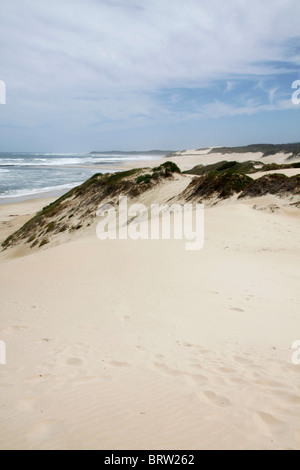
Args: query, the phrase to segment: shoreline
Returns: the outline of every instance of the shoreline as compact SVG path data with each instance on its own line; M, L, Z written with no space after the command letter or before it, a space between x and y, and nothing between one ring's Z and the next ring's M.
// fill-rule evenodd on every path
M57 198L65 194L72 189L79 185L77 184L68 188L60 189L55 189L48 191L42 191L30 194L0 196L0 205L11 204L21 202L27 200L46 198L53 197ZM128 168L125 164L121 165L118 165L102 167L93 166L87 167L90 169L94 169L95 173L113 173L119 171L125 171L132 168L140 168L139 163L141 162L136 162L137 164L129 165ZM80 166L75 166L71 168L78 169L82 168L86 170L86 167ZM147 163L153 163L157 160L149 161L147 160ZM81 184L84 183L84 179Z
M204 248L194 251L185 250L185 241L171 238L167 240L98 239L96 229L97 219L88 226L84 216L89 207L86 200L95 194L91 192L75 199L37 226L35 236L39 240L49 236L49 245L35 245L30 252L31 233L26 233L23 244L4 251L0 264L1 313L0 320L0 339L6 346L6 364L1 366L0 449L191 449L300 449L299 418L299 366L292 362L294 343L300 330L299 307L299 288L300 212L286 200L272 195L240 200L234 197L204 210ZM21 225L56 197L30 199L10 204L0 204L0 240ZM137 195L138 201L149 206L154 202L169 201L184 190L192 175L178 175L159 186ZM204 162L198 156L174 157L174 161L183 169ZM48 230L53 224L68 224L62 233L57 226L55 233ZM79 223L85 223L81 230L72 230Z
M19 228L44 207L71 190L72 188L67 189L63 189L19 196L8 196L4 198L0 198L0 243L4 241L8 236ZM167 159L177 164L182 171L190 169L197 165L201 164L206 165L217 161L224 160L231 161L235 160L241 162L251 160L259 160L263 163L271 163L275 160L280 164L285 158L285 154L282 153L262 159L260 153L250 153L238 154L234 153L225 155L217 153L213 154L209 154L210 148L202 150L186 150L178 152ZM106 172L126 171L135 168L150 168L160 165L166 161L166 156L155 157L144 160L125 161L121 164L113 164L100 168ZM299 173L299 169L286 169L264 172L250 173L251 178L255 180L265 174L280 173L290 177ZM95 173L101 172L99 167L93 166Z
M34 169L49 169L72 170L78 169L87 170L94 170L94 173L111 173L133 168L139 168L148 164L154 165L156 161L164 161L164 157L160 155L149 155L146 160L145 157L139 159L127 160L123 162L117 163L112 162L103 164L101 163L87 164L61 165L57 167L44 165L34 165ZM48 197L59 197L78 185L78 183L66 189L40 190L37 189L35 193L26 193L24 189L24 194L20 195L9 194L4 196L0 196L0 205L4 204L8 204L16 202L21 202L24 200ZM145 161L145 165L141 164ZM84 180L79 184L83 184Z
M67 190L62 190L52 191L42 192L31 194L26 194L19 196L7 196L0 198L0 207L3 205L16 204L21 203L26 201L30 201L42 199L56 199L68 192L71 188Z
M96 165L87 166L83 165L75 165L71 167L74 169L90 169L95 170L95 173L112 173L120 171L126 171L135 168L150 168L158 166L167 161L166 156L171 161L177 164L182 171L190 170L195 166L200 164L207 165L215 163L222 160L243 162L251 160L257 160L263 163L272 163L276 160L277 163L284 163L287 155L282 152L266 157L262 157L262 152L232 153L225 154L219 153L209 153L211 148L200 150L184 150L175 152L171 155L159 156L150 156L147 159L127 160L121 163L113 163L100 166ZM61 189L44 192L43 191L32 194L17 196L0 197L0 205L21 202L25 200L38 199L48 197L60 197L73 188L66 189ZM270 174L275 172L290 175L298 174L299 170L295 169L277 170L267 172ZM249 175L254 179L258 178L262 174L258 173ZM60 168L69 168L63 166Z
M45 206L53 202L58 198L70 191L72 188L66 189L62 189L55 191L40 192L38 193L19 196L9 196L0 198L0 245L9 236L17 230ZM119 165L108 165L101 169L106 172L125 171L132 168L138 167L139 162L126 162L130 165L128 168L125 164ZM155 159L146 161L154 166L154 165L158 159L154 158ZM98 167L92 167L96 173L100 172Z

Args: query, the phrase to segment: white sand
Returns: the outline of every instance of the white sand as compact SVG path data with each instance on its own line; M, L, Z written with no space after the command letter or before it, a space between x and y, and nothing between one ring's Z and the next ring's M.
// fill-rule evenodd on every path
M17 230L32 217L32 215L39 211L44 207L52 202L57 198L50 198L30 199L19 202L7 204L0 204L0 244L12 233Z
M205 210L205 246L200 252L185 251L183 241L99 241L94 231L73 242L36 252L29 256L1 262L0 267L0 340L6 341L7 365L0 365L0 449L300 449L300 415L299 366L291 364L292 342L300 338L299 285L300 210L284 206L275 198L265 198L230 203ZM275 201L282 206L276 213L253 209L254 205L268 206Z
M178 152L173 156L167 157L157 160L150 160L138 162L134 162L134 167L138 168L158 166L168 160L176 163L183 172L190 169L197 165L204 165L213 164L222 161L235 161L239 162L252 161L257 161L263 164L274 163L280 164L300 161L300 158L291 160L286 160L291 154L279 153L264 158L262 152L237 153L223 154L217 152L209 154L210 149L205 150L187 150ZM128 162L118 168L132 168L132 163Z
M252 179L257 179L265 175L277 173L278 174L283 174L289 177L295 176L296 175L300 173L300 169L292 168L287 168L289 169L275 170L273 172L273 170L265 172L259 172L253 173L249 175Z
M186 252L181 241L100 241L94 236L0 264L1 305L1 338L7 345L7 365L1 365L0 448L50 449L57 448L154 449L243 448L300 448L300 421L299 366L292 365L290 345L300 336L299 301L299 215L268 214L255 211L245 204L206 210L206 237L204 250L197 252Z

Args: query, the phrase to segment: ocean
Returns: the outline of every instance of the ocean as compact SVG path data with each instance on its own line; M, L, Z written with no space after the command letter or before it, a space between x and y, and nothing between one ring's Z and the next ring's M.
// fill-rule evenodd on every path
M58 196L63 194L72 188L82 183L96 173L106 173L110 171L117 171L117 166L125 162L145 160L162 157L162 152L155 154L146 154L135 152L131 153L114 153L80 154L70 153L66 154L46 153L10 153L0 152L0 203L11 202L36 197L57 195Z

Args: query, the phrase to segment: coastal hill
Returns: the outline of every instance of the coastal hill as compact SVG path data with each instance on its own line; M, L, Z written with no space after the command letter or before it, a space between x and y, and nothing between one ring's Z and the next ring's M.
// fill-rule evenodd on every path
M282 153L284 149L280 147L281 153L264 156L261 147L258 155L256 145L254 154L248 151L239 153L229 151L230 159L224 161L224 154L220 154L220 149L202 149L188 155L179 154L169 160L163 159L159 166L132 168L126 171L104 174L98 173L81 185L76 187L43 209L18 230L10 235L2 244L2 250L21 246L24 253L34 251L46 245L50 246L68 241L94 229L98 220L97 211L98 205L109 203L117 207L119 195L127 196L131 203L142 203L148 206L153 203L205 203L207 208L229 202L235 204L243 200L254 200L252 205L256 207L260 198L267 196L271 198L265 206L265 210L272 208L289 207L295 209L300 208L300 164L296 157L291 161L290 154L297 149L288 145L289 153ZM204 164L208 161L214 161L211 156L217 157L217 163ZM190 166L189 170L181 171L186 165ZM254 160L244 160L250 156L254 156ZM192 161L199 164L191 168Z
M281 152L287 154L291 154L291 157L295 157L300 156L300 143L290 143L286 144L254 144L246 146L234 147L224 147L214 148L210 150L210 153L215 153L215 152L224 154L235 153L258 152L262 152L264 157L271 155L274 155Z
M258 154L261 158L272 156L279 154L283 154L285 158L289 159L300 158L300 142L296 143L274 144L253 144L244 146L226 147L222 147L200 148L196 150L190 151L187 150L172 152L166 156L171 157L196 154L217 154L230 156L232 154Z

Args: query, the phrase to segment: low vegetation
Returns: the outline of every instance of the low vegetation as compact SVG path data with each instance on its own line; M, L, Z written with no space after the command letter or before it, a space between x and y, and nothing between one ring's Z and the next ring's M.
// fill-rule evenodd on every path
M200 200L209 198L214 196L221 199L225 199L230 197L236 193L240 193L242 191L253 181L249 176L237 173L225 172L219 173L215 171L212 171L199 178L194 178L190 184L182 194L186 200Z
M224 154L237 153L258 152L262 152L264 157L278 153L282 152L287 154L290 153L292 158L296 157L300 157L300 143L291 143L287 144L254 144L246 146L230 147L223 147L215 148L211 149L209 153L220 153Z
M114 203L119 195L126 195L130 197L136 197L154 187L161 182L173 178L174 174L180 173L179 167L173 162L167 161L161 165L150 169L135 169L122 172L103 174L99 173L94 175L83 184L73 189L44 208L2 243L3 249L22 243L27 243L30 248L43 246L51 242L52 238L64 232L68 235L90 226L94 220L98 206L104 201ZM258 171L267 171L290 168L300 168L300 163L295 163L280 165L249 161L243 163L223 161L215 164L203 166L199 165L184 173L195 176L187 187L178 197L185 201L197 201L208 200L213 197L222 200L237 194L239 198L263 196L268 193L281 196L290 195L300 195L300 174L289 178L280 173L268 174L254 181L248 174Z
M163 178L172 177L173 173L181 171L173 162L166 162L156 168L151 170L151 173L144 174L145 169L136 169L120 172L103 174L97 173L81 185L74 188L52 203L45 207L17 231L11 235L1 244L4 249L26 240L32 247L37 246L42 246L50 242L48 236L54 236L65 231L73 232L85 227L90 226L95 216L98 205L106 198L113 198L121 194L135 197L150 188L149 183L156 184Z
M142 183L148 184L152 181L157 181L161 178L164 178L171 177L173 173L181 173L181 171L178 166L174 163L170 161L168 161L164 163L157 167L152 168L152 174L149 174L149 173L138 176L136 180L137 184L141 184Z
M282 174L275 174L265 175L258 179L251 182L243 191L239 196L239 198L243 198L250 197L250 198L263 196L267 194L271 194L280 196L289 195L300 195L300 175L296 175L292 177L288 177Z
M214 164L206 165L198 165L194 167L190 170L183 172L184 174L201 175L207 174L211 171L222 172L226 172L246 174L250 174L263 171L271 171L283 169L300 168L300 162L291 163L287 164L279 164L273 163L269 164L265 164L261 162L255 161L238 162L236 161L225 161L218 162Z

